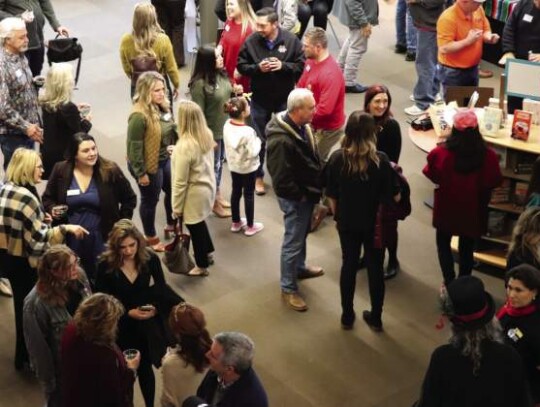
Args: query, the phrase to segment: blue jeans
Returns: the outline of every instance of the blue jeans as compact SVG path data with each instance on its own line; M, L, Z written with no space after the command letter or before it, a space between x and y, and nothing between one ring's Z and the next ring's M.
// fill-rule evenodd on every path
M428 109L429 105L434 103L436 94L439 92L440 84L437 72L437 35L436 31L417 30L417 48L415 65L418 79L414 89L414 97L417 106L422 110Z
M281 260L280 264L281 272L281 288L283 292L292 293L298 291L297 282L297 276L299 272L305 271L306 247L306 241L310 226L314 204L310 202L306 202L294 201L278 197L278 201L280 208L284 214L284 227L285 225L284 237L281 252Z
M415 52L417 48L417 40L416 35L417 31L414 24L405 0L398 0L396 7L396 15L395 19L396 29L396 41L398 45L402 45L407 47L407 51L411 52Z
M449 66L439 65L439 75L440 81L443 87L443 93L446 97L446 88L449 86L473 86L477 87L479 83L478 65L474 66L470 68L462 69L447 67Z
M214 168L216 180L216 185L217 189L219 189L221 181L223 164L224 160L224 144L223 139L219 140L215 140L217 145L214 150Z
M265 128L267 124L271 118L272 113L275 113L283 111L286 109L286 102L278 106L278 108L273 110L272 109L268 109L258 104L254 101L251 102L251 118L252 124L258 135L261 140L261 149L259 154L260 164L259 168L257 169L256 178L264 178L264 165L266 149L266 141Z
M5 135L0 135L0 148L2 152L4 158L4 162L3 166L5 171L8 165L11 160L13 154L16 149L22 147L29 149L33 149L34 145L34 141L30 139L25 135L21 134L9 134Z
M157 235L155 227L156 208L159 200L161 190L165 193L164 205L168 224L174 224L172 217L171 190L171 175L170 158L159 163L158 171L154 174L148 174L150 181L149 185L145 186L138 185L141 195L141 199L139 208L139 212L144 232L147 237L153 237ZM129 170L136 180L138 180L133 173L130 165Z

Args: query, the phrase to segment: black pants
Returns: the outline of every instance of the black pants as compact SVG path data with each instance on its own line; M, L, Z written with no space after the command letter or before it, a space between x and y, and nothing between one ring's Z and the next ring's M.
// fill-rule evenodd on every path
M45 51L43 46L35 49L26 50L25 54L27 58L31 72L33 77L40 75L43 67L44 61L44 57Z
M236 223L240 221L240 200L243 194L244 198L244 205L247 224L249 227L253 226L254 218L254 194L256 175L256 171L246 174L240 174L231 171L232 183L231 203L232 221Z
M208 229L205 220L196 224L186 224L187 227L191 235L191 239L193 246L195 260L197 267L202 268L207 268L209 265L208 254L212 253L214 249L213 243Z
M14 256L8 254L4 252L0 252L0 264L2 264L3 274L10 282L12 288L14 308L16 332L15 351L15 367L18 371L23 368L24 364L29 362L29 357L25 342L23 330L23 306L25 298L34 286L37 280L37 274L35 269L30 266L26 258Z
M184 41L184 35L185 13L186 0L153 0L152 3L155 6L159 23L169 37L173 46L173 51L177 65L180 66L185 66Z
M354 312L354 297L359 256L362 244L364 248L368 274L368 279L372 316L374 321L380 322L381 318L385 292L385 286L383 272L383 249L377 249L373 248L373 231L351 230L338 230L342 252L342 265L340 277L340 285L342 312L342 320L350 320Z
M314 18L314 26L326 30L328 15L331 11L333 6L333 0L314 0L306 4L299 2L297 15L301 25L300 31L298 35L300 39L305 32L311 16L312 14Z
M451 241L452 235L446 233L440 230L436 230L436 241L439 261L443 276L445 286L455 279L454 260L451 248ZM458 250L459 254L459 277L472 274L474 262L473 256L475 240L474 238L463 236L459 236Z

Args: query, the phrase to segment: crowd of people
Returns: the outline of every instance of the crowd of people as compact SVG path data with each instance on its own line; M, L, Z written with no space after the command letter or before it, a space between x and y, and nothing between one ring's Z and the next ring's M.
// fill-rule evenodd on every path
M362 319L374 332L382 332L386 280L399 274L398 223L410 214L410 189L398 163L402 144L400 126L393 116L391 91L382 84L366 86L357 82L360 63L379 15L375 0L321 0L272 2L240 0L216 1L216 14L225 21L219 44L199 47L188 87L191 100L179 100L179 68L185 64L183 45L183 1L155 1L135 5L132 31L120 40L120 62L131 84L132 109L127 120L126 153L128 170L139 189L142 231L131 221L138 199L120 165L102 156L93 135L90 105L72 103L73 73L70 64L55 64L48 70L43 89L35 78L42 73L44 15L58 34L69 34L58 22L48 0L30 10L19 10L15 1L8 1L0 12L0 144L4 158L5 178L0 190L0 275L10 281L15 313L15 369L33 371L42 385L47 406L133 406L133 383L138 380L146 407L154 406L156 395L154 367L162 370L163 384L162 407L199 405L267 407L267 394L253 367L254 342L242 332L222 332L211 338L202 309L187 302L166 283L159 254L167 249L157 230L156 209L163 191L166 218L165 239L178 233L178 223L187 225L192 240L195 265L186 276L209 277L215 248L206 222L211 213L231 220L230 231L250 237L262 232L265 225L255 221L255 195L265 195L265 166L283 216L284 233L280 256L280 284L282 301L294 311L305 312L309 307L300 291L299 280L324 276L323 268L306 263L307 238L328 213L334 216L342 252L340 276L341 327L352 330L357 319L354 304L357 270L366 266L371 308L362 312ZM513 232L505 281L507 300L499 312L481 280L472 276L474 240L485 233L490 193L503 179L496 155L483 140L474 110L458 111L449 138L429 153L423 173L437 185L433 215L439 261L442 273L441 298L443 312L452 323L452 339L433 353L417 405L422 407L466 405L517 406L540 405L540 314L537 297L540 285L539 230L540 161L536 166L529 192L531 207L521 215ZM407 52L406 60L415 60L418 76L410 116L422 112L452 85L477 85L482 43L496 43L500 38L492 32L478 0L459 0L448 6L407 0L398 7L409 9L409 21L418 28L416 45L398 38L395 52ZM336 60L329 52L326 23L331 9L350 32ZM363 109L345 116L345 93L365 93ZM230 201L223 195L221 185L225 159L233 181ZM513 52L509 35L518 36L520 28L512 18L505 32L506 58ZM456 278L450 243L452 236L459 236L459 274ZM49 180L42 196L36 187L44 179ZM307 28L310 15L314 15L314 27ZM243 196L245 219L239 214Z

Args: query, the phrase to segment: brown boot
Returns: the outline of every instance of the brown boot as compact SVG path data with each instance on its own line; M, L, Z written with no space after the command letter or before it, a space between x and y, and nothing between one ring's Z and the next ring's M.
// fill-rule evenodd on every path
M297 292L288 293L284 292L282 292L282 298L288 306L294 310L299 312L303 312L307 310L309 308L308 307L301 295Z
M222 218L227 218L232 216L232 214L230 210L225 208L216 200L214 203L213 208L213 212L217 217Z
M264 181L262 177L257 177L256 180L255 187L255 191L256 195L265 195L266 193Z
M230 202L225 199L224 199L219 190L218 190L216 194L216 198L215 200L224 208L230 208L231 206Z

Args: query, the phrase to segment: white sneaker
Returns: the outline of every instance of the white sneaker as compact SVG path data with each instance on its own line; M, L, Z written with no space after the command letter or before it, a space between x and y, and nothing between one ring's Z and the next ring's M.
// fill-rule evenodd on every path
M247 236L252 236L256 234L264 229L264 225L263 224L258 222L254 222L253 226L249 227L249 226L245 228L244 233Z
M10 285L8 280L4 278L0 278L0 294L1 294L8 297L12 297L13 295Z
M414 116L419 116L427 112L419 108L415 105L413 105L409 107L404 109L404 111L407 115Z
M239 232L246 227L247 223L245 218L241 218L240 222L232 222L231 226L230 231L234 233L238 233Z
M409 100L413 102L415 102L414 94L410 94L409 96Z

